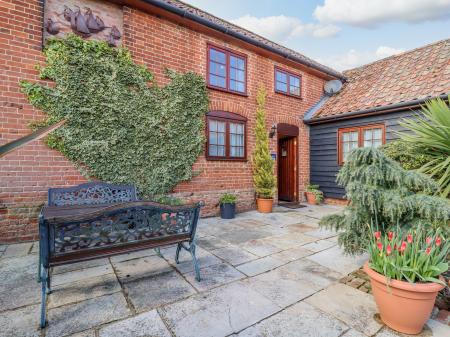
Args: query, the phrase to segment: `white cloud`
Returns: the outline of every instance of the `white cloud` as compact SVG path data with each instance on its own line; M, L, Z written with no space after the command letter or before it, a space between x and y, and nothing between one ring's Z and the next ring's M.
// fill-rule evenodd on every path
M399 49L385 46L379 46L376 50L372 51L360 51L352 49L347 52L343 54L331 56L327 58L318 58L317 61L333 68L340 71L354 68L392 55L398 54L404 51L403 49Z
M306 35L310 35L319 38L324 38L336 35L340 29L336 26L329 24L324 25L320 24L303 24L298 18L285 16L285 15L263 17L259 18L250 15L246 15L236 19L230 21L231 22L267 38L281 43L285 42L292 38Z
M445 19L450 18L450 0L348 0L325 0L324 4L315 8L314 15L321 23L342 23L357 26L373 27L384 22L402 22L415 23L432 20Z

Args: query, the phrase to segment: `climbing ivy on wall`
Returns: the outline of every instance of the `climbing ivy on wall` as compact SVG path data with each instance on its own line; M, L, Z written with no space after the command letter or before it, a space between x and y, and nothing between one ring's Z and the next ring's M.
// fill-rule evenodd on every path
M64 39L49 40L44 51L48 65L39 69L41 78L54 81L54 85L22 81L21 85L31 104L47 113L46 121L33 124L41 126L51 124L66 119L65 125L48 136L47 143L50 147L59 150L87 176L115 183L134 183L143 197L166 193L180 182L192 178L192 166L202 151L204 142L204 116L208 108L208 96L204 80L197 74L190 72L182 74L167 70L170 83L163 87L157 86L151 73L144 67L134 63L129 52L123 48L111 48L104 42L83 40L73 34Z

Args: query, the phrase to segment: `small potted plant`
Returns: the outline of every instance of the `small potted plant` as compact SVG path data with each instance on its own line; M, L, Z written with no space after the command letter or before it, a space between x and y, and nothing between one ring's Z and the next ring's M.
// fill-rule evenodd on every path
M426 231L422 226L417 229L408 233L400 230L390 231L383 235L379 231L375 231L368 247L369 260L364 266L365 271L371 279L372 290L381 318L385 324L397 331L408 334L419 334L431 314L438 292L446 286L440 275L448 270L448 265L447 261L450 245L443 236L440 230L432 231Z
M311 184L306 187L306 191L305 194L308 204L315 205L322 203L324 199L323 192L319 190L319 185L318 185Z
M276 179L274 172L274 162L269 151L269 143L268 132L266 129L265 106L266 93L265 89L261 87L258 91L257 98L256 124L255 131L256 138L255 149L253 155L253 179L255 187L257 208L260 213L268 213L272 212L273 204L273 198L275 193Z
M227 193L223 195L222 195L220 199L219 198L220 210L220 214L222 219L233 219L235 216L235 209L237 197L233 194L229 194Z

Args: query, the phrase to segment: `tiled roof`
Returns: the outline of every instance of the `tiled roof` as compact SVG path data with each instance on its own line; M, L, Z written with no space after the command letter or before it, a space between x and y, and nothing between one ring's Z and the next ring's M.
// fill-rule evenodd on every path
M394 104L429 98L450 93L450 38L396 55L344 72L347 80L342 89L339 93L329 98L326 102L314 115L312 120L350 113L372 108L387 106Z
M311 59L298 52L278 44L252 32L213 15L207 12L177 0L150 0L145 2L147 2L157 6L159 2L186 12L192 15L203 19L212 24L218 25L223 28L223 31L227 33L235 33L246 37L266 47L277 51L293 61L299 62L320 71L337 78L345 78L343 74L333 69Z

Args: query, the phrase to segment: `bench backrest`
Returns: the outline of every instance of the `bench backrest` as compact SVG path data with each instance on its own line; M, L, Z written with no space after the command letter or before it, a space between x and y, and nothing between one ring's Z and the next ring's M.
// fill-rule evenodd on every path
M137 201L136 188L132 185L117 185L100 182L90 182L67 188L50 188L48 191L48 206L61 206L84 205L104 204Z

